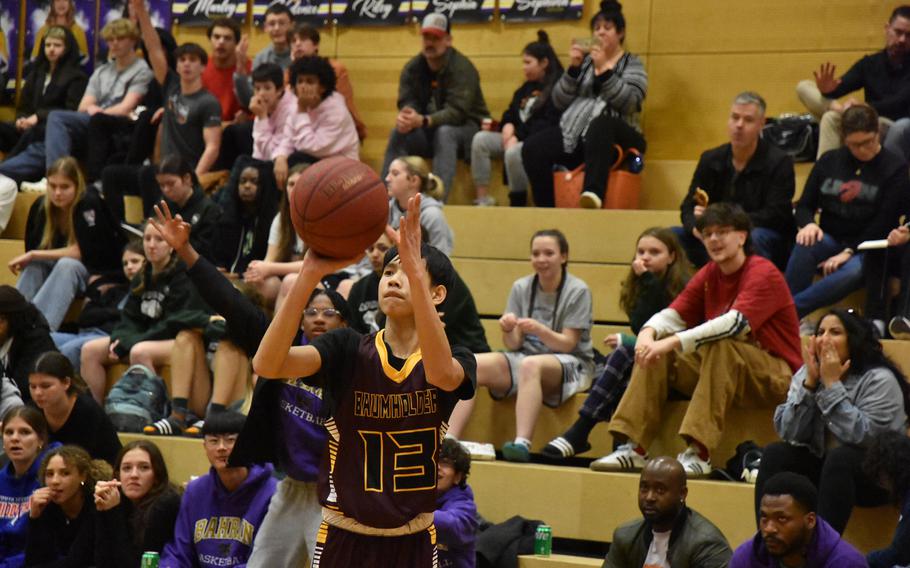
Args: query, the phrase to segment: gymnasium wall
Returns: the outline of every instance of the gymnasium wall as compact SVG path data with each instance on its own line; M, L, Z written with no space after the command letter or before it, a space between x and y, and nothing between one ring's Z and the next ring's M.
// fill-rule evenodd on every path
M756 89L767 99L770 115L801 110L793 87L826 60L836 64L840 73L863 54L883 47L885 21L896 3L864 0L628 0L623 3L627 21L627 49L642 56L649 72L649 91L643 115L645 133L649 143L648 160L695 160L701 151L725 139L725 120L730 100L739 90ZM398 74L405 61L419 51L419 26L414 24L404 28L336 28L323 30L321 54L341 59L349 68L357 103L370 130L362 154L373 166L379 166L389 130L394 122ZM524 45L535 38L536 24L504 24L497 20L483 25L456 25L453 29L454 45L472 59L479 70L487 102L494 116L501 114L521 79L519 52ZM566 55L571 38L587 35L589 18L596 10L597 2L586 0L584 18L577 22L544 24L558 53ZM177 41L196 40L205 45L204 30L176 28ZM251 35L251 54L268 44L267 37L257 29Z

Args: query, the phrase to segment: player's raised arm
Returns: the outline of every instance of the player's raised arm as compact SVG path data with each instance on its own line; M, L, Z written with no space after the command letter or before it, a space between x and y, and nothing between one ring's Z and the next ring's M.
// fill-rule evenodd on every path
M271 378L288 378L309 376L319 371L321 367L321 356L313 346L291 346L299 330L303 311L309 298L323 276L333 273L352 263L351 259L340 260L320 256L311 249L306 254L301 270L290 291L268 328L253 359L253 369L260 377Z
M455 391L464 380L464 369L453 357L443 325L431 296L431 285L430 278L421 255L420 194L409 199L406 217L401 221L398 251L401 267L408 278L419 345L428 382L446 391Z

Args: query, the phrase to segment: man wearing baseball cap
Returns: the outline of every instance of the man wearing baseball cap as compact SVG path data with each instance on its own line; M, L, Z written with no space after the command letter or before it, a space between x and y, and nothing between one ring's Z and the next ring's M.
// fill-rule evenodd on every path
M401 73L398 100L399 113L389 139L381 175L386 176L391 162L402 155L417 155L433 158L433 168L444 184L446 198L454 180L458 155L468 155L472 138L479 129L481 121L489 115L480 86L479 74L469 59L452 47L449 19L442 13L428 13L421 24L422 52L408 62Z

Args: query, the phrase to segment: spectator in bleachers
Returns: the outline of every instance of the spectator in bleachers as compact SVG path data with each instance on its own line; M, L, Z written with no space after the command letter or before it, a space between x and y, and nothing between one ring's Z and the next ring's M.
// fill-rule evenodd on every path
M297 97L291 90L285 88L284 73L279 65L267 63L255 68L252 74L254 94L250 100L249 106L254 117L252 134L253 142L253 158L260 160L273 160L275 150L281 145L284 126L297 111Z
M896 224L910 190L906 165L896 156L881 146L878 133L878 116L873 108L863 105L857 105L845 110L841 124L845 146L826 153L814 165L796 207L795 216L799 230L785 273L787 282L795 302L798 315L802 318L819 308L835 303L862 286L864 252L856 250L861 241L885 239ZM817 269L821 269L823 278L813 283ZM816 212L820 213L816 224Z
M50 440L64 444L74 444L84 449L95 459L101 459L113 464L121 447L116 431L103 409L92 397L84 381L74 370L68 359L57 351L49 351L39 357L29 375L29 386L34 403L43 413L48 424Z
M55 349L46 320L39 310L24 298L14 287L7 285L0 285L0 345L12 342L6 350L4 357L0 358L0 376L12 379L19 391L22 399L26 401L30 400L29 391L29 374L32 370L35 362L42 353ZM0 391L0 395L8 395L6 385Z
M637 335L647 320L666 307L682 291L692 274L692 269L678 240L671 229L653 227L645 230L638 238L635 255L628 274L622 286L620 297L620 307L628 315L632 332ZM592 447L588 441L590 433L599 422L609 422L628 384L632 369L636 336L620 333L607 336L603 342L613 350L607 357L603 373L595 380L576 421L565 433L549 442L542 452L546 456L555 459L562 459L586 452ZM591 467L597 469L596 460Z
M72 363L76 371L80 372L81 352L82 347L86 342L99 337L108 336L120 319L120 313L128 299L130 282L143 267L145 260L142 244L138 239L131 239L124 247L122 257L123 275L126 279L109 277L98 278L88 284L85 291L85 301L76 321L78 328L75 333L58 331L50 333L55 345Z
M97 68L90 78L85 94L76 111L52 111L48 117L45 141L45 163L48 167L61 157L76 155L85 160L87 174L94 180L106 164L113 146L111 142L111 131L130 128L132 124L132 115L147 92L153 76L148 64L136 52L140 37L138 26L129 19L119 18L105 25L101 33L109 48L109 61ZM92 127L92 123L107 124L105 128Z
M18 568L24 565L26 537L29 519L28 512L31 495L40 485L38 474L42 457L49 445L47 424L42 413L32 406L20 406L4 413L0 428L2 428L3 450L9 462L0 471L0 502L4 503L0 511L0 556L3 568Z
M327 443L323 405L323 382L318 376L282 380L260 380L255 393L248 420L237 446L237 457L230 463L271 462L288 475L279 484L254 545L248 568L267 568L273 566L303 566L312 559L322 515L317 483L320 460ZM348 304L340 294L331 290L316 290L311 296L303 312L301 332L294 344L306 345L327 332L347 326L351 318ZM258 345L267 328L269 320L257 317L256 327L247 331L248 338Z
M242 156L236 161L228 182L218 193L222 214L216 232L214 251L215 264L227 274L237 278L243 275L251 261L264 259L267 251L270 228L273 220L278 211L279 194L275 184L272 164Z
M290 218L290 205L288 195L293 189L299 176L305 168L307 164L298 164L290 169L286 185L278 185L283 189L278 212L275 216L270 227L267 252L264 261L254 260L250 262L243 276L245 282L254 286L260 293L268 304L274 304L283 286L283 280L289 275L296 274L300 268L305 246L294 228Z
M244 115L243 108L237 97L234 87L233 77L239 65L247 66L244 72L249 73L249 61L239 62L237 55L237 47L241 40L241 24L232 18L223 17L213 20L207 29L207 36L210 42L211 52L202 75L202 80L204 88L214 95L220 104L222 122L233 122Z
M729 202L739 204L749 216L753 226L751 237L755 253L772 261L780 268L784 268L795 230L792 208L795 185L793 161L787 154L760 136L765 122L766 103L758 93L747 91L736 95L726 126L730 142L702 153L692 179L689 190L680 207L682 226L674 228L691 262L700 267L708 261L708 256L695 226L696 219L702 214L706 205L695 197L699 188L707 197L707 203Z
M9 158L24 150L34 142L44 142L44 135L47 118L50 111L57 109L76 110L86 89L88 78L79 66L79 54L75 39L69 29L53 25L42 38L42 48L38 57L31 65L22 85L14 123L0 122L0 150ZM8 177L3 163L0 163L0 189L2 193L0 200L0 228L5 228L13 209L19 179Z
M270 44L257 53L253 60L251 68L254 71L263 65L268 64L277 65L283 71L288 69L292 61L289 35L293 26L293 16L287 5L280 3L269 4L265 12L263 27L270 40ZM246 64L248 41L241 40L238 51L240 55L234 75L235 88L239 99L243 106L248 106L249 100L252 95L251 88L251 78Z
M82 375L100 400L106 384L106 367L122 360L128 360L131 365L141 364L153 371L168 363L176 335L184 329L203 328L209 321L209 309L186 275L186 268L175 256L171 248L152 224L147 222L143 232L143 240L146 262L141 272L132 280L130 292L119 322L108 337L97 338L83 345L81 364ZM176 399L172 401L174 407L186 408L187 401Z
M841 123L844 111L860 102L853 97L842 103L836 99L862 89L864 93L866 104L875 109L883 126L910 116L910 16L910 5L902 5L894 9L885 28L885 49L858 60L841 78L835 77L836 66L829 62L822 64L812 80L800 81L796 90L798 97L808 110L820 120L818 158L828 151L840 147L844 142ZM910 127L909 120L899 130L903 131ZM899 137L904 134L894 132Z
M471 454L456 440L447 438L442 442L439 454L437 469L437 506L433 519L437 534L439 568L473 568L475 564L475 545L478 520L477 510L472 489L467 483L467 478L470 472Z
M816 489L808 479L801 475L789 472L782 472L768 480L760 495L759 529L755 537L741 544L734 552L729 568L770 568L802 566L816 568L866 568L867 564L863 556L839 535L818 512Z
M317 28L307 23L297 24L294 29L288 32L288 37L291 44L291 57L295 61L304 57L319 55L320 34ZM336 74L336 90L345 98L345 102L355 124L359 139L363 141L367 134L366 126L356 107L354 100L353 88L345 65L336 59L329 58L329 62Z
M434 166L447 192L451 190L455 176L458 156L468 157L472 139L480 127L481 121L489 115L481 88L479 74L471 61L452 46L449 20L444 14L429 12L423 19L421 26L422 52L407 63L400 76L397 106L399 111L387 145L381 176L385 178L393 161L401 156L416 155L433 158ZM446 202L447 193L441 197Z
M93 501L94 486L98 481L111 479L111 467L109 463L92 459L83 448L73 445L66 445L49 451L42 461L39 473L42 486L31 495L29 514L30 518L26 545L25 566L92 566L94 562L95 532L95 507Z
M231 565L246 565L276 486L272 465L229 466L228 461L246 419L239 413L227 411L213 416L206 420L203 432L206 457L212 466L208 474L190 481L183 496L174 531L174 539L166 544L159 565L163 568L182 568L188 566L203 568Z
M538 41L527 44L522 53L523 72L526 80L514 93L512 100L501 118L498 132L484 125L482 131L475 134L471 144L471 169L476 195L475 204L482 206L495 205L495 200L488 192L491 175L491 158L502 158L509 187L509 198L511 206L525 206L527 202L528 180L521 159L521 149L524 140L533 133L558 124L560 111L556 109L550 96L554 85L563 73L563 67L549 42L549 38L545 30L538 30Z
M101 34L110 47L112 60L97 67L90 78L84 94L76 110L53 110L48 114L44 140L32 141L23 151L2 163L0 173L19 182L39 180L47 169L60 158L72 155L75 141L80 141L78 148L88 163L103 162L109 142L109 135L97 136L87 139L90 119L96 114L125 117L132 113L148 90L148 85L154 76L145 61L136 56L135 49L140 35L136 26L131 20L119 19L105 25Z
M82 58L87 59L90 53L85 32L76 20L76 8L74 0L50 0L46 20L33 37L37 39L43 38L49 29L54 26L64 27L72 33L77 46L77 62ZM32 48L30 57L31 63L40 58L41 46L37 40Z
M297 111L288 119L281 136L281 144L273 153L276 180L280 186L286 181L289 167L302 163L312 163L323 158L340 155L359 160L359 142L353 120L342 95L335 90L336 76L327 59L316 56L309 56L294 61L290 69L290 84L296 93Z
M855 502L865 507L887 503L887 492L878 486L878 480L869 478L861 468L866 449L876 435L886 431L906 432L910 401L905 376L884 353L871 323L846 310L834 309L822 318L814 335L803 348L804 365L792 378L787 400L775 410L774 428L783 440L765 447L756 482L756 515L760 509L762 489L769 478L781 471L792 471L808 477L818 487L819 513L836 532L843 533Z
M51 165L47 172L47 193L36 200L30 208L25 231L25 253L14 257L7 265L17 275L17 289L43 313L52 331L59 330L74 298L83 293L90 280L113 276L116 280L121 272L121 253L125 240L118 223L95 187L86 187L79 165L73 157L64 157Z
M670 388L692 397L678 432L689 447L677 457L691 478L711 473L710 451L718 445L727 415L734 405L757 407L777 405L784 400L792 375L802 364L799 348L798 319L782 276L770 261L751 253L750 218L737 204L719 203L708 206L696 223L706 245L711 261L695 275L672 304L649 319L638 335L635 348L635 363L628 387L615 412L609 426L613 439L622 444L616 451L599 461L599 468L623 471L642 467L647 459L646 449L654 439L662 419L661 413Z
M451 254L454 242L454 235L445 218L443 211L443 204L438 198L445 194L444 184L440 177L431 172L425 160L417 156L398 157L388 165L388 173L385 178L390 198L389 209L389 225L397 230L401 219L406 211L409 200L419 193L423 195L420 203L421 209L421 227L426 233L425 241L447 255Z
M863 468L868 477L887 489L893 505L897 507L901 514L891 544L886 548L868 553L867 559L870 568L887 568L910 565L910 468L910 439L905 432L889 431L877 435L868 447Z
M516 438L502 447L503 456L509 461L529 462L532 435L542 404L555 408L576 393L585 391L590 386L594 370L593 351L590 334L593 322L591 293L588 284L567 272L569 245L564 235L558 229L536 231L531 240L531 263L535 273L515 281L509 295L505 312L499 320L503 340L508 352L477 354L477 385L487 387L493 398L500 399L516 395ZM449 434L457 439L461 434L473 410L475 398L458 402L449 420Z
M114 479L110 481L100 481L95 484L94 503L97 511L95 531L94 564L97 568L139 568L143 553L149 551L160 553L173 536L174 528L180 505L180 494L176 486L170 482L166 464L159 448L152 442L145 440L134 440L121 448L114 465Z
M910 249L906 246L910 239L910 226L902 223L888 233L887 242L888 247L884 250L866 250L863 268L865 279L866 299L865 316L872 320L881 336L885 337L885 324L887 320L887 331L891 338L905 340L910 338L910 276ZM897 299L892 298L892 290L888 281L893 277L899 278L900 286Z
M570 66L554 86L551 97L556 108L563 112L558 125L544 129L526 139L522 148L522 160L532 188L535 205L539 207L551 207L555 204L553 175L553 166L560 165L573 169L584 162L585 176L580 205L587 208L600 208L606 192L610 167L617 160L615 145L645 151L646 145L640 131L639 116L647 90L647 73L640 58L624 50L626 24L620 3L615 0L603 0L598 11L591 20L591 28L594 35L589 53L576 42L570 47Z
M638 493L638 506L644 518L629 522L615 529L603 568L649 568L686 566L701 568L726 568L732 555L732 551L726 539L717 527L708 519L687 506L686 500L688 492L686 472L678 461L668 457L658 457L648 463L641 472Z
M383 262L386 252L392 248L394 244L388 233L384 231L374 243L367 248L366 255L370 262L372 271L358 280L352 285L348 300L352 315L350 326L362 334L368 334L379 330L378 319L379 313L378 290L379 283L382 273Z

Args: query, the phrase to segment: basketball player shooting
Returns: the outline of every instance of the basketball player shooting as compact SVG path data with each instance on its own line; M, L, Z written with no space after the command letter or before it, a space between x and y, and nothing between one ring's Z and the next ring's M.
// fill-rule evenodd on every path
M438 450L446 429L445 423L458 399L472 398L476 381L476 361L471 351L457 346L450 347L437 310L445 300L447 287L455 275L450 260L437 249L421 243L419 195L409 200L406 217L401 224L399 246L388 251L379 286L379 304L386 317L386 329L364 336L347 327L324 334L306 346L292 346L305 304L322 277L351 264L354 259L337 260L307 252L300 274L265 335L252 363L260 377L302 377L319 374L324 380L324 401L331 415L326 423L330 444L321 464L319 487L324 519L317 541L312 567L429 568L436 566L436 542L432 516L435 508Z

